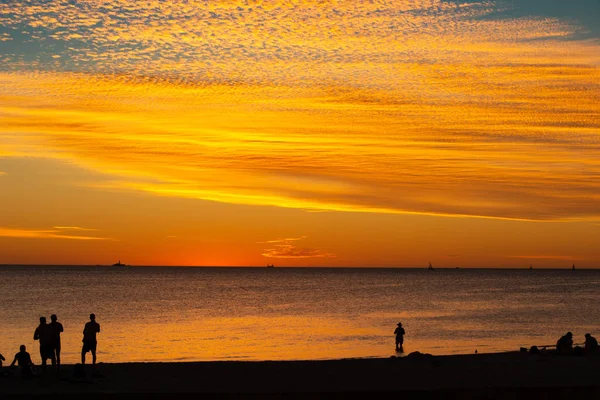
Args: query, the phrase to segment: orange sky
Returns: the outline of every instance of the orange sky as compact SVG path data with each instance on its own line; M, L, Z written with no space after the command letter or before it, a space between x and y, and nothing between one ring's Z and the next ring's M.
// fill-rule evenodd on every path
M495 267L596 267L600 259L600 157L600 40L584 22L550 13L518 16L518 4L424 0L377 2L250 1L202 2L108 1L40 4L0 5L0 194L0 263L103 264L121 261L138 265L251 265L396 266Z

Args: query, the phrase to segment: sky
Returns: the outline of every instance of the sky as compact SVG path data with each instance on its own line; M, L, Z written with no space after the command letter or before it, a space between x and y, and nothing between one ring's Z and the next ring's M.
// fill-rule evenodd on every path
M424 267L477 267L592 268L600 266L600 2L596 0L562 1L536 0L490 1L444 0L321 1L68 0L0 0L0 264L111 264L117 261L134 265Z

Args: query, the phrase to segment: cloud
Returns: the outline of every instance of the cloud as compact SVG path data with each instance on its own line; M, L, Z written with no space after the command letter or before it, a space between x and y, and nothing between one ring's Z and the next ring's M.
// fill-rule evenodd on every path
M274 2L265 3L107 0L102 2L7 2L0 4L0 25L11 38L0 45L0 115L0 152L3 156L56 158L113 176L112 182L86 182L99 190L135 190L162 196L184 197L230 203L286 207L307 210L423 214L528 220L596 219L600 217L600 165L598 161L600 121L600 43L597 38L579 39L580 27L551 13L542 18L527 14L513 19L509 3L427 0L376 2Z
M465 52L477 59L485 54L492 62L503 59L502 55L516 56L515 42L569 38L580 31L576 25L558 18L523 14L518 19L511 15L497 16L519 8L507 6L504 2L480 1L459 5L440 0L395 0L382 3L347 0L318 2L304 1L290 5L286 0L275 0L265 4L240 3L236 1L161 1L113 0L77 2L32 0L27 2L7 2L0 4L0 38L11 45L3 54L3 65L13 69L78 70L88 72L193 79L222 83L255 82L317 82L322 79L363 81L366 72L370 79L362 84L383 84L381 74L393 72L395 62L455 62ZM490 42L502 45L492 49L485 45Z
M303 237L293 238L289 238L279 239L269 240L261 242L257 242L261 244L284 243L288 243L292 242L306 239L306 236L301 236Z
M600 77L598 70L577 68L542 69L535 79L539 84L535 97L517 87L517 79L531 79L517 73L520 68L497 68L504 71L507 89L479 88L464 80L473 93L468 103L454 102L426 105L404 92L398 99L364 103L374 95L363 91L362 99L347 99L343 93L328 94L328 89L297 90L239 87L231 93L231 89L216 86L189 88L168 85L132 83L65 75L3 75L2 95L14 94L12 100L0 103L8 111L0 118L9 133L0 138L5 154L57 158L116 177L112 182L90 183L100 189L115 188L148 192L163 196L185 197L234 203L335 211L395 212L539 220L597 217L600 213L600 184L593 178L600 170L596 155L600 145L595 134L600 111L592 102L591 76ZM569 90L543 88L561 84L553 81L559 72L574 74ZM38 91L34 97L22 97L29 89ZM494 101L486 105L485 91ZM85 108L79 105L82 98L87 99ZM502 106L503 98L514 106Z
M328 253L317 249L305 248L296 246L295 242L305 239L307 237L304 236L299 238L291 238L270 240L258 243L264 243L273 244L273 247L265 249L262 255L269 258L288 258L292 259L313 258L336 258L335 254Z
M544 260L548 259L551 260L580 260L581 258L576 256L564 255L517 255L513 256L505 256L508 258L529 259L539 259Z
M55 226L52 228L59 230L64 230L83 231L97 231L97 229L91 228L86 228L75 226Z
M61 228L56 227L53 229L42 230L0 227L0 237L19 238L48 239L57 239L93 241L98 240L115 240L108 238L76 235L72 235L63 233ZM85 229L81 228L81 230L89 230Z

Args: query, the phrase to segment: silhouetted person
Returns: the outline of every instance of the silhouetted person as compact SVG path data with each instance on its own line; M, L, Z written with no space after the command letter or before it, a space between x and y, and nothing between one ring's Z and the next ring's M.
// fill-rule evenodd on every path
M15 363L18 363L18 365L21 369L21 376L24 378L29 378L34 376L33 371L34 364L32 362L30 354L26 351L26 346L21 344L20 350L15 356L13 362L11 363L11 367L14 367Z
M61 338L60 334L64 331L63 326L60 322L57 321L57 317L54 313L51 316L51 321L50 325L52 329L52 342L53 350L56 362L57 369L60 368L60 362L61 342Z
M42 368L45 372L46 368L47 359L51 359L52 365L55 366L56 361L54 356L53 339L53 334L52 329L50 325L46 323L46 317L40 317L40 324L35 330L33 340L39 340L40 348L40 354L42 362Z
M585 336L585 350L586 354L596 354L598 351L598 342L590 333L586 333Z
M83 332L83 345L81 355L82 364L85 364L85 356L88 351L91 351L94 365L96 362L96 351L97 343L96 334L100 332L100 326L95 320L95 314L91 313L90 316L90 321L86 323Z
M573 335L570 331L568 333L560 338L557 342L556 349L557 347L557 352L560 354L567 355L571 355L573 352L573 341L572 339Z
M396 347L396 351L398 351L402 352L403 350L403 344L405 332L404 327L403 329L402 325L400 321L397 325L397 327L394 332L396 336L395 343Z

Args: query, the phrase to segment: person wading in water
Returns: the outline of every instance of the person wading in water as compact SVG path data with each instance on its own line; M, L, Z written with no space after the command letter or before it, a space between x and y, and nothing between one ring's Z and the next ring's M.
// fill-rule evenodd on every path
M396 343L396 351L401 352L403 352L403 343L404 339L403 338L405 334L405 331L403 327L401 322L397 323L397 327L394 332L396 336L395 345Z

